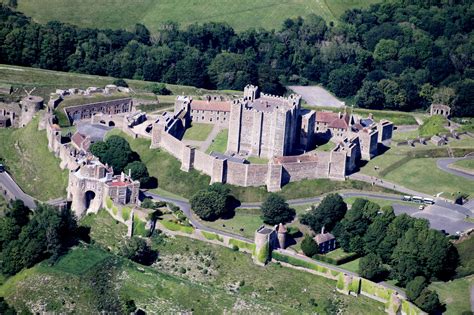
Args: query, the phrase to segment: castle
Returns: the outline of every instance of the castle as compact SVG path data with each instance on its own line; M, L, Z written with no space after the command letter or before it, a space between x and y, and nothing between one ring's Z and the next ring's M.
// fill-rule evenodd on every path
M181 161L181 169L185 171L196 169L210 176L212 182L220 182L243 186L257 186L266 185L269 191L277 191L287 182L316 178L325 178L344 180L346 176L357 169L357 164L361 159L369 160L378 154L378 147L382 145L389 146L392 136L393 124L385 119L376 123L371 116L364 119L351 114L309 110L301 108L301 97L293 94L287 97L273 96L259 92L258 86L246 85L243 97L233 100L227 100L222 97L207 96L205 100L197 100L184 96L177 96L173 113L165 112L153 123L151 148L162 147ZM192 122L218 125L229 130L228 135L226 154L216 153L206 154L180 141L186 129L191 126ZM322 140L334 142L334 148L328 152L313 150L316 143ZM266 165L249 163L246 158L252 156L269 159Z
M123 172L121 175L113 175L113 169L99 162L94 156L88 156L81 161L79 167L69 173L68 192L68 199L72 202L71 207L74 211L77 217L81 217L87 212L97 212L100 208L105 207L108 198L116 204L123 205L131 203L134 204L138 202L139 190L139 182L131 179L130 175L126 176Z

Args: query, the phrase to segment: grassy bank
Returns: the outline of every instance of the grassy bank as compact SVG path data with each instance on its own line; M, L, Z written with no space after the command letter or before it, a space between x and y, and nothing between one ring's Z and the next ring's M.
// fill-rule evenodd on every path
M59 168L60 161L48 149L46 131L38 131L38 125L39 117L37 116L33 121L24 128L16 129L0 129L0 156L12 176L22 189L28 194L40 200L44 201L61 197L65 197L68 178L68 172Z

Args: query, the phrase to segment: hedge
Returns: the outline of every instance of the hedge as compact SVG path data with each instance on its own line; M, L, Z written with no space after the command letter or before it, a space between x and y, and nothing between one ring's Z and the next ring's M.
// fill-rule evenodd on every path
M106 196L106 205L108 209L111 209L113 205L113 203L110 197L108 196Z
M326 274L328 272L328 268L318 265L315 261L315 263L310 262L294 257L285 255L275 251L273 251L272 254L272 258L276 259L276 260L288 263L292 265L306 268L322 273Z
M360 290L372 295L379 297L388 301L390 300L391 295L394 291L390 289L382 287L371 281L365 279L361 279L361 281Z
M128 221L130 219L131 209L127 207L123 207L122 210L122 218L126 221Z
M211 240L218 240L218 241L222 242L224 241L222 237L221 237L217 234L204 231L201 231L202 234L206 239Z
M255 249L255 244L246 242L239 240L231 238L230 237L229 242L230 245L234 245L240 248L244 248L250 250L250 251L254 251Z
M313 259L318 260L332 264L336 265L340 265L346 263L355 259L359 256L355 253L351 253L346 256L339 259L335 259L330 257L324 256L326 255L317 254L313 256Z
M264 247L259 251L261 252L256 253L257 260L262 263L265 264L270 258L270 252L269 245L267 242Z
M194 228L190 226L184 226L171 221L163 220L159 222L166 228L172 231L180 231L188 234L192 234L194 230Z

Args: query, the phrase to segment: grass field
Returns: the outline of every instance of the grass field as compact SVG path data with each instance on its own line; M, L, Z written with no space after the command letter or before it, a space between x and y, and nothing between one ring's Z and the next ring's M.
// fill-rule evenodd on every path
M45 23L51 20L57 20L85 27L106 28L116 29L121 28L131 29L137 22L146 25L154 33L158 33L167 21L178 22L183 25L188 25L192 23L217 22L227 22L239 32L251 28L280 29L284 20L313 13L322 17L328 22L335 21L347 8L364 7L380 1L376 0L363 1L359 0L323 0L319 1L301 0L290 0L285 2L274 0L262 0L257 2L249 0L232 1L228 0L212 0L182 1L164 0L160 1L148 0L111 0L98 2L90 0L83 0L79 3L73 0L42 0L41 4L34 0L19 0L18 9L38 22Z
M216 137L207 150L206 153L216 152L225 153L227 149L228 133L228 129L223 129L218 133Z
M257 164L267 164L269 162L267 158L251 156L250 156L246 158L250 163Z
M54 156L48 149L46 131L38 131L38 124L39 118L38 114L29 125L20 129L0 129L0 156L12 176L22 189L28 194L42 201L45 201L61 197L65 197L68 178L68 172L59 168L59 159Z
M474 169L474 159L470 159L472 160L461 160L456 162L451 165L453 165L459 168L465 169L469 171L473 171Z
M362 173L391 181L405 186L416 191L420 191L429 194L436 194L440 192L444 192L443 197L452 198L452 194L460 191L468 193L473 193L474 189L471 183L466 179L450 174L439 169L436 165L436 158L449 156L448 147L451 148L456 156L462 156L471 151L474 146L474 139L464 136L459 140L449 142L448 146L437 147L430 143L426 145L418 145L415 147L401 146L397 147L393 145L389 150L371 160L361 169Z
M240 209L236 209L235 214L232 218L228 219L219 219L214 221L210 221L202 222L207 226L212 227L216 229L233 233L241 235L248 238L253 239L255 231L263 224L261 217L261 211L258 209L242 209L238 208Z
M467 313L471 310L470 299L470 287L474 285L474 276L469 276L471 277L467 277L447 282L436 282L430 285L430 288L436 290L439 295L441 303L446 303L446 311L442 314L451 315L455 315Z
M10 84L16 87L36 87L36 89L32 94L41 96L48 100L49 94L57 89L65 89L73 87L84 89L91 86L102 87L108 84L112 84L115 78L111 77L100 76L56 71L0 64L0 84ZM194 87L168 84L165 86L175 95L190 95L197 96L211 93L211 91ZM144 92L149 93L149 86L152 82L125 79L127 83L136 93ZM219 94L235 94L242 92L230 91L218 91ZM164 99L174 99L174 95ZM143 97L140 93L138 96Z
M191 127L187 129L184 135L183 140L205 141L211 132L213 128L213 124L196 123L192 123Z
M358 273L359 271L359 264L360 258L358 258L356 259L351 261L344 264L339 265L340 268L345 269L351 271L355 273Z
M319 151L328 152L335 148L336 144L330 141L327 142L327 143L320 145L316 148L316 151Z

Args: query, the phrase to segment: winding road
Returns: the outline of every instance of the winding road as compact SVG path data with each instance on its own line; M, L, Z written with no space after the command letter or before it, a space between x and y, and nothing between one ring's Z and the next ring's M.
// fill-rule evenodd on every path
M458 158L441 158L436 161L437 165L438 168L453 175L462 177L466 179L474 181L474 175L460 170L449 167L449 165L455 162L462 160L467 160L474 159L474 156L466 156L468 157Z

